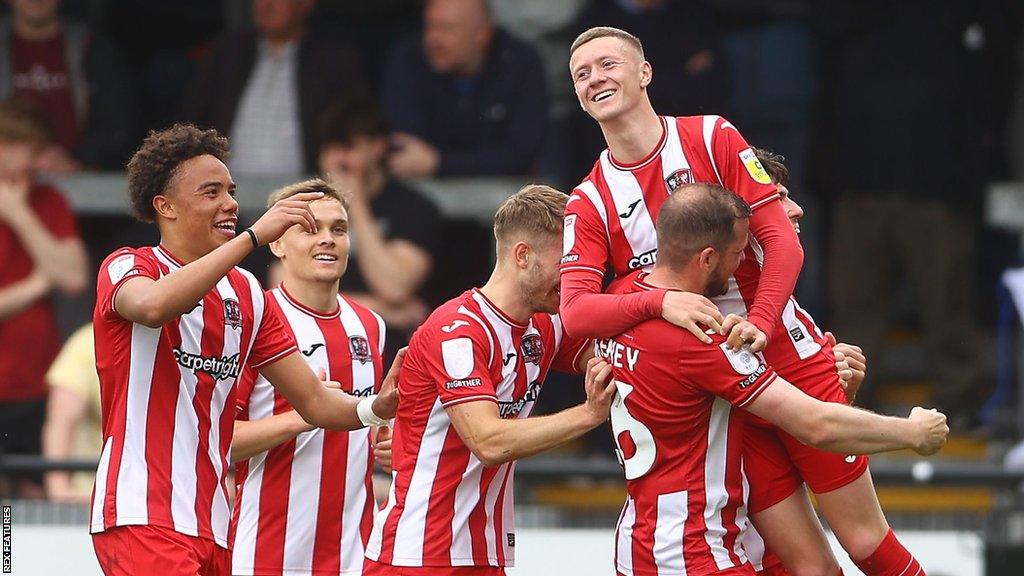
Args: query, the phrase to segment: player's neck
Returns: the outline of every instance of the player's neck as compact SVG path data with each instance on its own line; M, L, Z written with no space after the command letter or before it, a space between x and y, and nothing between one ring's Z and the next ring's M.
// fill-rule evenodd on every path
M479 291L495 306L508 317L520 324L527 324L533 314L532 310L522 297L522 293L511 278L504 275L496 268L487 283Z
M664 266L656 266L648 275L643 278L643 282L653 287L684 291L699 294L703 294L703 287L699 281L689 278L685 271L681 272Z
M174 233L161 232L160 244L183 266L191 263L209 254L212 250L204 250L196 246L194 242L190 242L185 239L179 239Z
M282 283L289 296L305 307L326 314L330 314L337 310L338 306L337 298L340 280L332 283L301 279L289 274L286 270Z
M662 122L648 102L644 102L628 113L602 123L601 127L610 152L617 163L631 164L641 161L657 147L663 135L664 129Z

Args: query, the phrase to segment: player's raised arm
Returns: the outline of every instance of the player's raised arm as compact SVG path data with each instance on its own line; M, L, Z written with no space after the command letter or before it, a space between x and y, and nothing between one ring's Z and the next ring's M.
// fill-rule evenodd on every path
M611 367L602 359L590 358L586 373L586 402L555 414L521 419L505 419L500 416L498 404L485 400L461 403L446 408L449 417L460 437L473 454L486 466L495 466L545 451L577 438L607 420L611 404L615 394L615 387L611 379Z
M752 413L781 427L802 442L823 450L848 454L868 454L909 448L922 455L933 455L944 445L949 431L945 415L936 411L915 407L907 418L888 417L834 402L823 402L807 395L783 379L779 377L745 408Z

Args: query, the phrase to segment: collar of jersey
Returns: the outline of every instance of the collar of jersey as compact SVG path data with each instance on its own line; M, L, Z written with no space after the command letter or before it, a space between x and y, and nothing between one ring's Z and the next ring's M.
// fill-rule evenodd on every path
M472 290L475 295L479 296L479 301L489 308L504 322L512 327L525 329L528 328L528 324L519 323L505 313L492 302L477 288L473 288Z
M334 311L326 314L306 306L299 302L296 298L289 294L283 282L277 287L285 300L287 302L298 311L310 316L321 319L330 319L337 318L341 311L340 302Z
M163 244L160 244L153 249L158 251L173 264L175 268L182 268L185 264L170 252Z
M667 141L668 131L665 117L659 116L662 126L662 133L658 143L651 152L637 162L633 163L622 163L614 159L610 149L607 152L608 162L615 168L622 171L630 171L638 169L649 163L657 157L663 150Z

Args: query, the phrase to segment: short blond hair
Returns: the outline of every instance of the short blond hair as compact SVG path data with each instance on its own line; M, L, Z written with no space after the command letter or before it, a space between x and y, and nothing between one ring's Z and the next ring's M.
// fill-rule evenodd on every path
M563 230L563 216L568 197L563 193L547 185L529 184L507 199L500 205L496 213L494 223L494 235L497 242L502 243L523 239L530 239L545 235L561 235Z
M301 193L320 192L324 194L324 199L329 198L337 200L347 212L349 209L349 205L347 195L338 190L334 185L327 181L320 178L314 178L292 184L276 190L269 195L266 207L270 208L279 201Z
M570 49L570 56L581 46L586 43L599 38L608 37L613 37L622 40L632 47L639 53L641 60L646 60L642 44L638 37L624 30L607 26L600 26L590 28L579 35L572 43Z

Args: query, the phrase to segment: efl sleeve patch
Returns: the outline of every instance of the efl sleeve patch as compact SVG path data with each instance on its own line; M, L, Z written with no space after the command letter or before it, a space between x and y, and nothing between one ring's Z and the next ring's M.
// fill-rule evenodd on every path
M753 180L761 184L771 184L771 178L761 164L752 149L748 148L738 153L739 157L747 171Z
M108 275L112 284L116 284L127 275L135 267L135 256L132 254L125 254L111 261L107 268Z
M738 350L730 349L727 343L721 343L720 347L729 363L736 372L741 375L749 375L754 374L762 363L759 357L745 348Z
M567 256L575 246L576 238L575 232L576 214L570 214L565 216L564 221L563 246L563 256Z
M462 337L449 340L443 341L441 347L443 362L446 371L450 378L455 379L464 379L472 373L474 365L473 343L471 339Z

